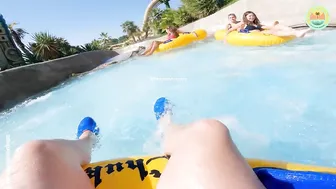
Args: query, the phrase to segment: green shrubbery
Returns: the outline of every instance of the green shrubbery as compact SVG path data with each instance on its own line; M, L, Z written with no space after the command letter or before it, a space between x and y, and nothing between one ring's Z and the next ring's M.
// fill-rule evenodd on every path
M165 5L165 10L157 8L151 10L148 22L144 27L144 31L140 31L139 27L132 21L125 21L121 26L125 35L118 38L112 38L106 33L102 32L99 39L95 39L90 43L78 46L71 46L67 40L50 34L46 32L41 32L33 34L33 41L27 45L24 45L21 40L27 32L21 28L14 28L15 24L10 24L9 27L13 38L16 44L23 54L27 64L45 61L67 56L83 52L97 50L111 50L114 46L114 45L122 43L121 47L147 38L150 31L155 35L163 34L166 27L172 25L179 27L214 13L226 5L237 0L182 0L182 6L175 10L170 8L169 0L161 0L159 1Z

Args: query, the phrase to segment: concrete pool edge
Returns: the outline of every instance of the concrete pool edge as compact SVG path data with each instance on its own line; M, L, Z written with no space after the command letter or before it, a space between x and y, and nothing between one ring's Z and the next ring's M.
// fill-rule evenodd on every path
M119 53L115 51L91 51L67 57L44 62L11 69L1 72L0 73L0 112L12 107L28 98L38 94L51 88L56 86L70 78L73 73L81 73L89 71L100 65L108 59L119 55Z

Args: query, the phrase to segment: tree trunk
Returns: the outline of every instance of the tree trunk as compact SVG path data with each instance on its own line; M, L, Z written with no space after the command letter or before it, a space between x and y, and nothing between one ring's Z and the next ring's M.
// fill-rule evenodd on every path
M145 39L147 39L149 34L149 32L148 28L145 32Z

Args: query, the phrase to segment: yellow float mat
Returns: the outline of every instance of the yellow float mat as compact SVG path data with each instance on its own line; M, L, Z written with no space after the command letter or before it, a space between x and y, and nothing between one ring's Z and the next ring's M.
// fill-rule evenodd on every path
M158 181L168 161L169 156L145 156L125 158L92 163L83 167L83 168L91 180L91 181L97 189L155 189ZM271 175L273 170L277 172L271 177L256 174L266 187L267 186L276 185L272 188L278 188L286 189L285 185L279 185L279 180L273 181L274 178L284 178L285 181L291 183L290 188L305 188L296 186L303 184L310 186L314 186L320 189L325 188L325 184L328 183L333 184L332 180L336 179L336 168L321 167L284 162L269 161L254 159L247 159L248 163L254 170L256 172L266 168L269 172L266 173ZM297 173L294 171L302 171ZM299 182L301 178L303 181Z
M180 34L179 37L176 38L169 42L164 44L160 44L158 48L155 52L163 52L172 49L185 46L191 44L192 42L202 40L206 38L207 37L207 33L205 30L201 29L197 30L196 30L187 34ZM197 36L195 34L196 32Z
M226 38L228 44L239 46L270 46L282 44L291 40L295 39L295 36L284 37L280 37L268 34L265 34L261 32L241 33L237 31L234 31L230 32L226 37L226 30L217 30L215 34L215 39L218 40L223 40Z

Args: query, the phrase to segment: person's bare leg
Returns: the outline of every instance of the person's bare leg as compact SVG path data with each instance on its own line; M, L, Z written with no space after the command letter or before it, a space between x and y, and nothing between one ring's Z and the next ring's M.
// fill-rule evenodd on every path
M150 51L144 55L147 56L152 55L157 48L158 48L161 43L162 45L162 42L156 41L155 41Z
M294 29L288 26L280 24L278 21L276 21L273 26L273 29L277 30L281 30L290 31L294 30Z
M296 30L291 28L287 29L276 28L272 29L263 31L262 32L266 34L269 34L281 37L294 36L298 37L296 38L301 38L305 36L307 33L311 31L311 29L309 28L305 30Z
M141 55L145 55L151 50L153 46L155 41L153 41L150 45Z
M303 30L296 31L298 32L297 37L302 38L308 33L312 31L314 31L310 28Z
M78 188L83 189L95 189L89 178L82 168L81 166L89 163L91 159L91 149L96 140L96 138L91 131L85 131L80 135L79 140L63 140L59 139L55 140L41 140L29 142L21 146L15 153L9 166L0 177L0 188L3 189L76 189Z
M242 156L231 139L229 131L225 125L216 120L204 120L196 122L186 126L178 126L173 124L169 117L163 115L159 120L159 125L164 129L164 149L167 154L171 155L170 159L160 178L157 188L160 189L192 189L196 188L217 189L221 188L244 189L264 189L264 187L246 161ZM169 111L166 111L168 116L170 116Z

